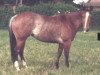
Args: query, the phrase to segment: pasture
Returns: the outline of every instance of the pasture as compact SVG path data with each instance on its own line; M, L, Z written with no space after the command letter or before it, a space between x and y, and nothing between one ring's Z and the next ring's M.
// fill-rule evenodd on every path
M16 72L11 61L10 53L9 40L9 36L8 31L4 29L0 29L0 75L100 75L100 41L97 41L97 33L100 32L100 26L96 27L98 28L91 29L91 27L89 32L85 34L81 31L78 32L73 42L72 43L70 51L70 59L69 57L70 62L70 66L68 69L65 65L64 62L64 55L61 56L60 61L60 68L57 70L52 68L57 51L58 46L55 44L41 42L31 37L29 37L26 43L25 48L25 55L26 61L28 65L28 69L24 69L21 67L22 68L20 72ZM19 59L19 61L21 65L21 61Z

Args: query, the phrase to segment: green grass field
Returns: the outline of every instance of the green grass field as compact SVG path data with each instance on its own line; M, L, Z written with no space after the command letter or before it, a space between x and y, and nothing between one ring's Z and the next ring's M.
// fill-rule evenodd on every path
M26 61L28 65L28 69L23 69L21 65L21 71L20 72L16 72L16 71L13 67L13 65L11 61L10 54L9 42L9 38L8 31L6 30L0 29L0 75L100 75L100 41L97 41L97 33L100 32L99 28L96 29L98 30L91 30L86 34L82 33L84 32L79 31L76 36L72 44L70 52L70 59L69 57L70 62L70 66L68 69L64 64L64 54L60 59L60 68L57 70L53 69L52 67L57 51L57 44L53 44L41 42L34 39L32 37L28 38L27 43L26 41L25 51L24 56L25 54ZM21 64L21 62L19 59L20 66Z

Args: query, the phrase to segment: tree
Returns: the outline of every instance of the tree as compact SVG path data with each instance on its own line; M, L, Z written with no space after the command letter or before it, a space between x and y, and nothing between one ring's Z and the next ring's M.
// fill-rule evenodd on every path
M61 1L62 0L54 0L55 3L59 4Z

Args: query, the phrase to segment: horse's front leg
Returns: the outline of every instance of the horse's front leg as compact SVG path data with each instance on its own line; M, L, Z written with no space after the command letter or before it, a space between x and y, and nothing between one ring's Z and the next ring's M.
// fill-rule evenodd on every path
M54 66L57 70L59 67L59 60L62 54L63 49L63 45L61 44L59 44L59 46L57 56L55 60Z
M16 47L15 47L13 59L14 59L14 66L18 72L19 71L20 71L18 60L18 54L19 54L23 63L24 64L22 65L27 67L23 54L24 47L25 43L25 40L20 39L16 39Z
M64 42L64 50L65 60L65 64L68 68L69 66L69 54L71 43L70 39L69 41Z

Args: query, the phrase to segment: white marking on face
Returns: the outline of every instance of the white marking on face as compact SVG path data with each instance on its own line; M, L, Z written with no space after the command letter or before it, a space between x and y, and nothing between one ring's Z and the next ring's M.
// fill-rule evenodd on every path
M42 26L42 24L38 21L36 21L36 26L32 31L32 32L34 35L38 35L40 33Z
M28 68L26 63L23 59L22 62L22 63L25 68Z
M18 72L19 70L20 72L18 61L16 61L14 62L14 66Z
M88 20L90 13L88 12L86 12L85 17L85 24L84 28L86 29Z

